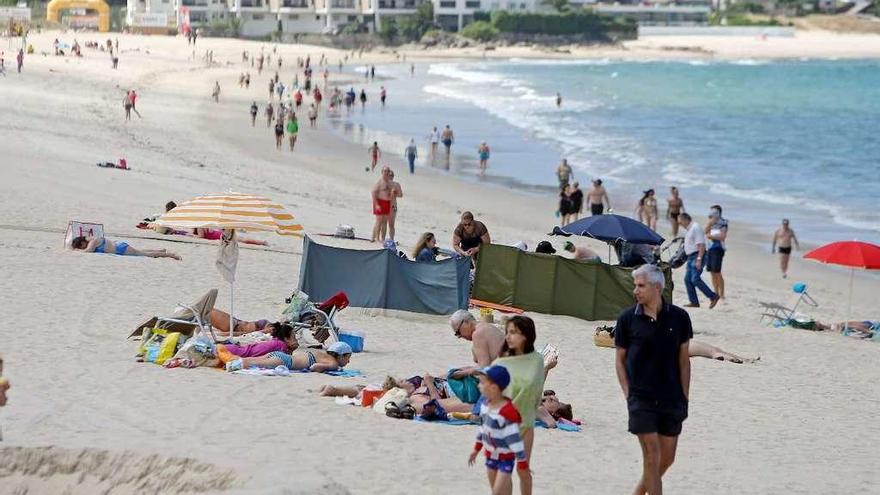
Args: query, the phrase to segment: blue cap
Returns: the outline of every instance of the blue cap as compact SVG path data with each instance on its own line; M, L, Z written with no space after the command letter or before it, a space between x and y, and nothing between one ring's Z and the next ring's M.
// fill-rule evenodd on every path
M479 370L478 373L484 375L495 384L503 391L509 384L511 379L508 371L504 366L494 365Z
M351 354L353 351L350 345L344 342L338 341L329 346L327 349L328 352L333 352L340 355Z

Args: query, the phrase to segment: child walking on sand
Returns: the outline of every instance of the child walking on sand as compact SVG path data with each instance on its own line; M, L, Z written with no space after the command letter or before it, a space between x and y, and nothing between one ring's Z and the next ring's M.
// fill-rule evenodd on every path
M479 453L485 446L486 466L489 483L493 495L509 495L513 492L511 476L515 462L517 470L529 470L524 443L520 434L521 416L511 400L503 395L503 390L510 384L510 375L505 367L496 365L485 368L479 372L479 389L482 395L477 405L479 411L480 423L474 448L469 457L469 465L473 465Z

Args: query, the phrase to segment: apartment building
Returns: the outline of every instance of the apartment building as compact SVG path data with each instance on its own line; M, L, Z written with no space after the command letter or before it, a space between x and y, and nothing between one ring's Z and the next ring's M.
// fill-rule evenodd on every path
M419 5L429 1L433 3L436 21L445 29L455 31L472 22L476 12L494 10L533 11L541 8L540 0L128 0L128 24L132 26L150 19L150 14L165 14L169 20L167 26L171 29L187 24L197 25L236 18L240 20L240 34L245 37L262 37L277 31L292 33L337 33L350 24L366 25L370 29L380 29L383 21L396 20L416 14ZM151 22L156 23L158 18L152 18Z

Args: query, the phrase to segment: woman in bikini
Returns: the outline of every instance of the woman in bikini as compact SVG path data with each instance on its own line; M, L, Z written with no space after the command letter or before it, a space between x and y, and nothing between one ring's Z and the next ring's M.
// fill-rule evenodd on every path
M279 366L284 366L291 371L300 371L307 370L313 372L335 371L344 368L350 361L352 350L350 346L343 342L335 342L328 347L326 351L311 349L296 349L290 354L278 351L271 352L263 356L247 358L240 358L226 363L226 370L230 372L253 367L264 369L273 369Z
M129 246L126 242L120 241L114 241L104 238L99 239L95 238L88 239L83 236L74 238L71 245L72 249L87 252L114 254L122 256L141 256L155 258L172 258L177 260L181 260L180 256L172 252L168 252L164 249L158 250L139 250Z
M639 218L639 220L653 230L656 230L658 215L658 209L656 197L653 189L644 191L644 195L639 202L636 212Z

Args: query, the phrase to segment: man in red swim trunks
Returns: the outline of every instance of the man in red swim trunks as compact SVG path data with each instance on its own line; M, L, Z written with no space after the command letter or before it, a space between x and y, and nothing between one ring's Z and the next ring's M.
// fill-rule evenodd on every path
M372 195L373 213L375 217L375 222L372 234L372 241L375 242L384 240L379 238L382 231L387 231L387 224L391 211L391 197L392 191L391 170L388 166L382 168L381 177L372 190Z

